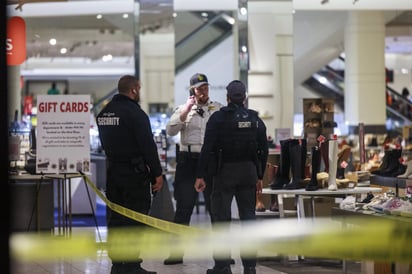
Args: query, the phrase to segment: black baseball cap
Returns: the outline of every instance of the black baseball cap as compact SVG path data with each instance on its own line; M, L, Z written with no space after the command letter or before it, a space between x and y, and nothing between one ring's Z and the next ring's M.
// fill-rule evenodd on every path
M246 96L246 88L242 81L236 80L233 81L231 81L226 88L229 98L237 100L243 100Z
M205 84L208 84L208 80L206 75L205 74L197 73L190 78L190 88L196 88L201 86Z

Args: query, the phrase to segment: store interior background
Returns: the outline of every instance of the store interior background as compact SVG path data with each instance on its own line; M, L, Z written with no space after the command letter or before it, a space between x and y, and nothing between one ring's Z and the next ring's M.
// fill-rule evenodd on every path
M122 0L80 1L71 1L24 4L20 10L16 10L14 5L8 5L8 16L21 16L26 20L27 34L27 60L21 66L9 67L11 99L10 118L19 106L24 95L45 94L54 80L62 93L66 91L70 94L91 94L94 105L100 103L115 89L119 75L138 73L142 81L142 107L151 114L159 112L170 113L174 107L186 101L189 77L196 71L207 73L211 83L210 94L214 100L225 102L225 86L232 79L239 78L249 82L249 106L258 110L268 126L268 134L273 135L276 128L292 128L294 136L302 136L302 99L321 97L301 84L309 77L344 53L344 27L349 12L383 8L386 22L385 66L394 72L394 82L388 85L400 93L403 86L412 91L412 15L405 0L403 6L387 7L383 0L371 5L365 0L336 4L335 0L322 4L318 1L308 1L312 4L296 1L215 1L200 4L185 0L171 0L143 1ZM188 65L176 67L175 46L185 39L206 43L201 37L189 37L194 30L207 20L188 12L219 11L234 12L237 7L243 5L248 8L247 19L240 14L233 14L240 19L233 25L233 32L212 48ZM336 129L338 134L347 134L343 109L335 108L335 118L340 126ZM248 20L246 34L241 24L241 20ZM49 38L57 39L57 45L49 45ZM60 54L61 48L67 48L67 54ZM242 52L242 46L247 46L247 52ZM249 62L249 68L244 68L244 62ZM20 84L20 75L23 80L23 88ZM103 19L95 18L100 13Z

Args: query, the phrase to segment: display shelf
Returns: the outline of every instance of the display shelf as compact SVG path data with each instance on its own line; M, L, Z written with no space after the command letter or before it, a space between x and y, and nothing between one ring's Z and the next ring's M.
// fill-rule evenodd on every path
M317 98L315 99L303 99L304 135L307 141L307 146L309 150L313 146L319 145L317 139L321 134L327 138L334 133L334 127L337 126L334 120L334 100L330 99L321 99Z

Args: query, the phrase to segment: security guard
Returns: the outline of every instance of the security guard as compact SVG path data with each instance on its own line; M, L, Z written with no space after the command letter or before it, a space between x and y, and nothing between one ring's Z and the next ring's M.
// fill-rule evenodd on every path
M174 219L174 223L189 225L191 217L198 195L194 188L194 184L196 179L196 168L200 152L203 142L206 123L211 115L222 107L221 103L209 100L209 83L206 75L199 73L195 73L190 80L190 95L185 104L178 107L173 114L166 127L166 133L172 137L180 133L180 143L176 152L176 157L177 163L174 184L174 196L176 203L176 209ZM173 250L171 255L163 263L167 265L183 263L183 252L179 250ZM210 192L208 187L204 194L206 208L210 213ZM205 181L210 181L208 177Z
M151 203L151 191L155 192L160 190L163 184L162 170L157 151L157 147L154 141L148 116L140 107L139 103L140 95L140 81L133 76L125 75L118 80L118 92L97 116L96 120L99 131L100 140L107 157L107 171L106 196L110 201L127 208L148 215ZM157 273L142 268L140 256L136 253L136 260L127 262L112 260L111 274ZM108 238L110 242L110 230L115 227L136 226L141 226L142 224L119 214L107 208Z
M211 200L212 214L215 222L231 222L231 203L234 196L239 210L239 216L242 221L249 220L255 220L256 193L261 193L263 184L262 180L268 156L268 148L266 130L266 126L255 111L246 109L243 104L246 97L246 87L241 81L233 80L226 88L228 105L212 115L207 124L204 142L200 156L195 187L198 192L203 191L206 185L204 177L210 164L216 161L216 174L214 178ZM230 248L225 252L221 252L219 257L214 257L215 265L213 269L208 269L206 274L225 274L232 273L230 267ZM256 274L256 254L246 254L241 251L241 256L245 274Z

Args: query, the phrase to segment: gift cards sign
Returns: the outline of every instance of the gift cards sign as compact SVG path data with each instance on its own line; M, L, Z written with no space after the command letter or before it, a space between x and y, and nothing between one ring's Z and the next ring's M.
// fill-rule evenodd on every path
M90 111L90 95L39 95L37 98L37 115L38 119L37 124L37 139L36 173L53 173L57 174L66 173L76 173L79 171L86 173L90 172L90 139L89 135L91 114Z
M20 65L25 61L26 57L26 27L24 19L20 17L15 16L8 19L7 26L6 50L7 58L7 63L9 66Z

